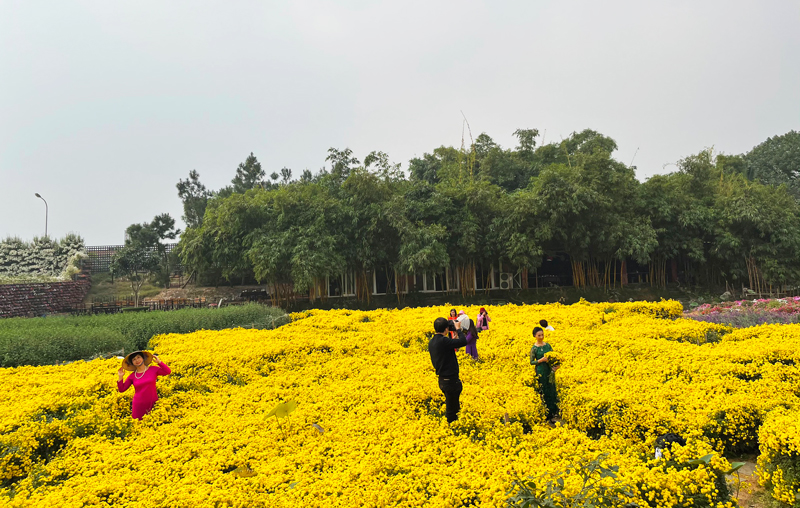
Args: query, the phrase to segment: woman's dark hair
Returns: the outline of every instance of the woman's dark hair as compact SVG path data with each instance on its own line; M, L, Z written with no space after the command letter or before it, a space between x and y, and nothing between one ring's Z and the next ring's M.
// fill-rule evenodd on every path
M449 316L453 316L454 313L458 314L457 313L457 312L455 308L454 308L450 310L450 312Z
M685 446L687 441L679 435L675 433L667 433L661 435L657 437L656 442L656 447L662 449L671 449L672 445L676 443L681 446Z
M546 328L548 326L548 322L546 320L542 319L539 323L542 327Z
M534 328L532 333L534 337L535 337L538 332L542 332L544 331L540 326L539 328L538 326Z
M143 361L147 360L144 354L140 352L136 352L128 357L128 362L131 366L135 365L133 363L134 360L137 356L142 358L142 362Z
M473 336L477 337L478 333L476 326L474 321L470 319L469 324L468 333L472 332Z

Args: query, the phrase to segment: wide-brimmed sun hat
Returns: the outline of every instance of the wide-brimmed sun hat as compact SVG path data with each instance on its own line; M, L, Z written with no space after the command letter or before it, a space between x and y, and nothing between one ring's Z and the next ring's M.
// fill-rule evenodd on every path
M469 318L467 314L463 313L458 316L457 320L460 324L462 329L466 331L469 327L470 318Z
M122 364L122 368L127 371L133 371L137 368L130 362L131 357L137 354L141 354L144 358L143 364L148 367L153 360L153 353L146 351L135 351L130 353L123 359Z

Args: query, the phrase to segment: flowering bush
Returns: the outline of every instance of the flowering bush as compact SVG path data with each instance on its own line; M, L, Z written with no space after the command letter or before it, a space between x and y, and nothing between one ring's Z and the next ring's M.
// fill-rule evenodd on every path
M549 379L550 383L555 383L555 372L562 364L562 356L558 353L554 351L551 351L544 354L547 359L547 362L551 368Z
M760 483L770 489L774 498L795 505L800 501L800 409L789 410L782 408L770 413L759 432L759 439L761 454L758 459L758 465L760 477Z
M744 300L714 304L703 304L685 313L684 317L700 321L730 325L739 328L754 326L761 324L787 324L800 322L800 296L777 299L766 299Z
M547 485L556 484L566 498L585 494L578 464L589 464L602 454L604 467L615 472L614 482L640 507L696 506L732 507L723 475L731 468L723 454L756 448L762 423L781 408L798 406L800 327L772 326L738 330L678 318L680 304L581 304L487 307L494 325L480 336L481 362L461 362L462 406L459 420L448 426L444 418L444 398L437 385L427 349L434 318L446 315L450 306L365 312L344 310L293 313L292 322L274 330L233 329L156 336L150 344L174 372L159 381L160 402L141 422L130 420L130 393L116 393L117 360L97 360L66 365L0 369L0 504L4 506L254 506L504 506L517 477L546 478L530 484L531 496L542 496ZM544 317L557 329L544 337L563 360L558 382L564 424L549 429L528 353L533 342L530 329ZM667 431L680 432L687 440L686 446L675 445L658 460L652 455L656 436ZM279 419L273 408L290 401L297 405ZM703 343L708 331L726 329L717 342Z

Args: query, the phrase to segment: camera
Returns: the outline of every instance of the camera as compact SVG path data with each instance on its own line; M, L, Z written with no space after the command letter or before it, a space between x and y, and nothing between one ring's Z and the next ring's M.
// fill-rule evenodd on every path
M457 331L456 326L456 321L452 320L448 320L447 329L450 331L455 332Z

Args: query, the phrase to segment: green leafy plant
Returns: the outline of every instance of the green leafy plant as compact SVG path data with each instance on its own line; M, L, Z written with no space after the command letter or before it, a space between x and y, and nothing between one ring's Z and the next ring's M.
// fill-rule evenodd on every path
M737 481L736 486L736 498L738 499L740 489L741 485L741 479L738 471L747 463L743 462L731 462L731 469L725 475L733 475L735 472Z

